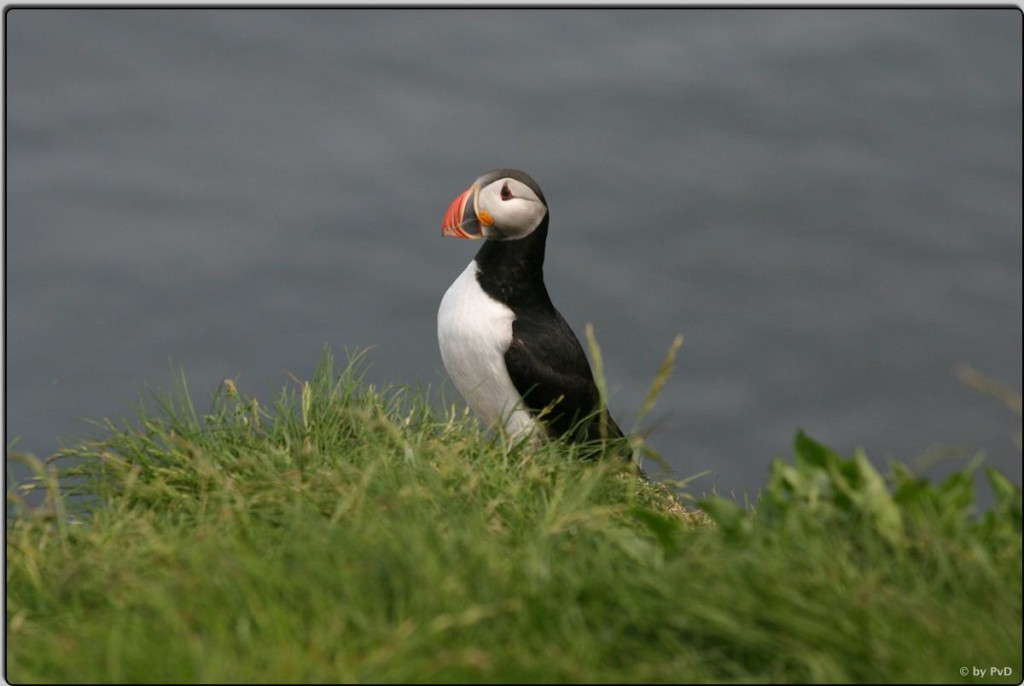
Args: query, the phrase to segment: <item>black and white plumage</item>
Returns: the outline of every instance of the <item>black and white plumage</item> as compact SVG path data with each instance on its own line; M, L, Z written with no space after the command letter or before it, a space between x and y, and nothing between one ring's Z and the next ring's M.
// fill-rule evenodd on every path
M575 441L624 436L605 408L600 408L600 398L587 357L571 328L552 303L542 277L549 218L547 204L537 182L521 171L501 168L483 175L452 202L442 223L442 236L486 239L474 259L445 293L438 312L438 337L444 364L456 387L473 410L488 426L503 426L512 437L535 433L541 424L546 435L557 437L568 434Z

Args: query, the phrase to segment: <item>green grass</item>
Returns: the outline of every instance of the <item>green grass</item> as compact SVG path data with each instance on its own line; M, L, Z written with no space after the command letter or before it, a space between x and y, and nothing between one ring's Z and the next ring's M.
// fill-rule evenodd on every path
M463 414L441 415L419 391L372 388L361 381L358 360L337 374L326 355L311 382L286 390L269 407L222 385L205 415L196 411L183 384L130 424L110 425L106 438L74 447L49 464L16 454L38 471L36 479L8 493L15 514L7 528L7 672L10 682L677 682L681 681L1018 683L1021 676L1021 493L1003 477L987 471L997 504L985 513L972 513L973 473L969 468L934 486L896 466L885 479L860 454L846 460L798 433L792 461L776 460L754 509L718 497L700 501L706 514L683 510L666 488L639 480L615 461L581 462L565 444L509 446L483 432ZM960 668L1010 667L1013 675L961 678ZM45 489L45 505L30 509L20 501L26 487Z

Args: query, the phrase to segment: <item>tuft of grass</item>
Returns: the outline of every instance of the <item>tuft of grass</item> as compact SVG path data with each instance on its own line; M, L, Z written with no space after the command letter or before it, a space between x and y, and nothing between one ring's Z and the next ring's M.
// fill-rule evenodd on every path
M996 399L1017 418L1016 430L1012 438L1014 444L1019 452L1023 445L1020 421L1022 417L1022 399L1021 394L1008 385L983 373L966 363L959 363L955 368L955 373L962 383L978 392Z
M25 455L37 478L8 492L15 514L7 529L7 678L13 682L468 682L891 681L1017 683L1021 672L1021 490L993 471L987 472L998 502L988 513L974 513L969 469L933 486L897 466L884 478L860 454L846 460L799 433L792 463L777 460L754 510L717 497L701 501L703 512L687 512L667 488L636 478L615 461L581 462L586 445L507 443L482 431L463 411L434 409L426 394L399 387L374 389L363 382L361 354L339 370L326 352L311 380L284 389L273 402L263 403L224 381L205 411L197 410L182 379L131 423L109 423L106 438L67 449L48 465ZM31 487L47 488L47 503L36 511L21 506L20 491ZM1010 667L1012 674L959 677L964 667Z

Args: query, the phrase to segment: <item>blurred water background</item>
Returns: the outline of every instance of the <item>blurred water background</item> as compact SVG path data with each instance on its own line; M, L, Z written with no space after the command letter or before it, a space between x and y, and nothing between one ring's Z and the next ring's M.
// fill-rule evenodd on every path
M266 403L294 376L308 379L325 344L335 350L372 345L370 381L438 385L445 379L436 341L436 307L479 245L439 237L440 218L451 199L483 171L518 166L538 179L552 207L546 278L556 304L579 334L592 321L602 346L614 412L625 428L675 333L686 336L676 369L653 415L660 429L650 438L681 478L708 469L693 490L755 495L772 457L786 454L798 426L844 453L863 445L875 461L918 459L942 446L967 446L1021 483L1020 418L956 378L954 367L965 362L1020 391L1022 368L1022 19L1018 10L395 10L15 9L6 17L6 441L42 457L96 430L83 420L128 416L148 386L170 387L169 360L184 367L201 408L225 376Z

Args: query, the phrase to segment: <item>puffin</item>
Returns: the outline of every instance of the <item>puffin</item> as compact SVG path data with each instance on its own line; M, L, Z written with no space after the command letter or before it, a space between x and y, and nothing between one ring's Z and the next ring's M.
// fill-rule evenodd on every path
M454 385L474 413L488 426L503 429L510 438L565 438L574 443L623 438L623 433L602 403L589 362L576 335L551 300L544 281L543 270L549 223L549 208L539 185L529 175L517 169L497 169L483 174L452 201L442 219L441 236L484 241L474 258L443 295L438 312L438 339L444 366ZM632 457L617 449L626 460Z

